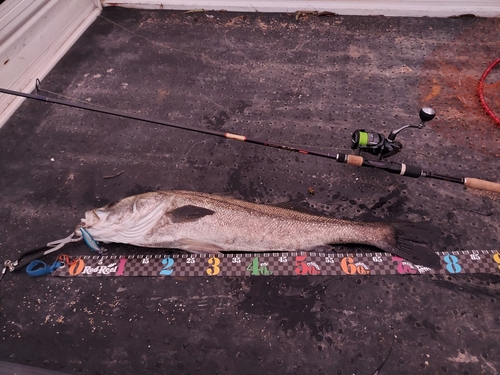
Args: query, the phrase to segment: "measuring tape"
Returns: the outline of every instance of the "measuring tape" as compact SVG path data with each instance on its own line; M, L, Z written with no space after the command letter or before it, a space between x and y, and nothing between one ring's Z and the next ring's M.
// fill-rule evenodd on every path
M287 276L308 275L339 276L417 274L470 274L477 273L500 274L500 252L496 250L472 250L468 251L438 252L442 267L436 270L416 265L399 257L386 253L366 253L340 254L304 252L286 253L207 254L142 255L119 256L115 255L104 256L92 255L82 256L70 266L64 266L55 270L51 275L62 277L129 276L143 276L147 277L164 276L184 277L191 276Z

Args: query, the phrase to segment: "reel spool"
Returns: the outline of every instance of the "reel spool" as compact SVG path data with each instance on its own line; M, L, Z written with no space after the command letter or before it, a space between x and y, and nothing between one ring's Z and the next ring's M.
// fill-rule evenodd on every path
M431 107L420 108L419 115L421 121L419 125L407 125L391 132L387 138L383 134L369 131L362 129L358 129L352 134L351 143L351 148L366 152L379 157L379 160L389 157L396 154L402 150L403 146L401 142L395 140L396 136L403 130L409 128L415 128L422 129L425 125L425 123L432 120L435 116L435 112Z

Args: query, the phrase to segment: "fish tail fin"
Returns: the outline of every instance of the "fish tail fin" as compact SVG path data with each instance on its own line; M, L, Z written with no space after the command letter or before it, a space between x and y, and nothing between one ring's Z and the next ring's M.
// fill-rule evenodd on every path
M410 261L415 264L435 269L439 269L441 265L440 257L433 251L428 244L438 238L436 228L431 225L427 222L411 223L397 222L390 224L394 231L394 242L386 251Z

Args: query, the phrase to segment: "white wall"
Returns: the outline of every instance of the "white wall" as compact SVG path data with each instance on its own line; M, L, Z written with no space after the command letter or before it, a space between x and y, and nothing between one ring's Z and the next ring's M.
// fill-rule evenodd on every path
M102 0L102 6L119 6L148 9L203 10L220 10L254 12L285 12L292 13L298 11L328 11L343 15L365 15L446 17L468 14L484 17L500 17L500 0L383 0L288 0L173 0L169 1L147 0L124 0L120 1Z
M101 12L101 5L99 0L8 0L0 5L0 87L17 91L30 92L35 88L35 82L37 78L41 80L52 68ZM0 127L25 99L0 93Z

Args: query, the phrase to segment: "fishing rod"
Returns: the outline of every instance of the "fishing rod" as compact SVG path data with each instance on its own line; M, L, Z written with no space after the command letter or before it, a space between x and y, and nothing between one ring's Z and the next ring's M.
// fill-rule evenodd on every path
M77 103L45 96L39 94L39 80L37 80L35 94L26 93L0 88L0 93L22 97L26 98L109 115L190 131L274 148L336 160L338 162L360 167L369 167L384 170L391 173L414 178L424 177L462 184L468 188L477 189L500 193L500 183L492 182L476 178L464 177L457 177L434 173L430 171L426 171L417 166L384 160L402 150L402 144L394 139L403 130L409 128L423 128L427 122L434 118L436 112L431 108L422 108L419 114L421 121L419 125L408 125L391 132L387 138L382 134L358 129L353 133L351 141L351 148L378 156L378 160L367 159L359 155L340 153L327 153L295 147L283 144L255 139L242 135L178 124L163 120L100 107L88 104Z

